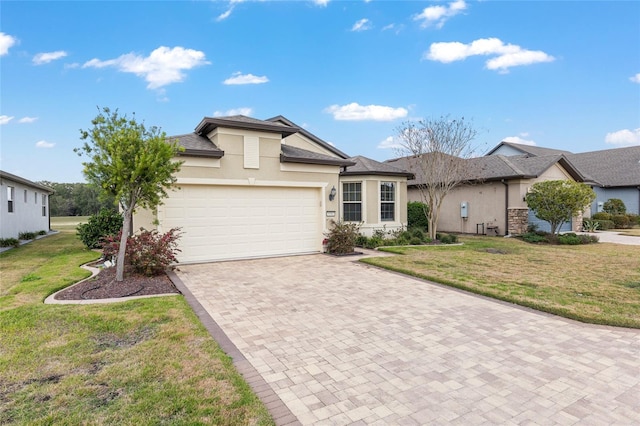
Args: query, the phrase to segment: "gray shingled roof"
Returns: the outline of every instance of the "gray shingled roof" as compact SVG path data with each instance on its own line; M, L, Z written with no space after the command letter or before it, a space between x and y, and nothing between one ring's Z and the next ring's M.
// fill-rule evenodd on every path
M51 188L47 186L39 184L29 180L13 174L0 170L0 178L5 179L11 180L25 185L37 188L41 190L50 194L53 194L55 191Z
M285 137L298 132L300 129L282 124L278 122L273 122L261 120L241 115L217 117L204 117L195 129L195 133L199 135L205 135L218 127L222 127L262 131L278 133Z
M503 141L486 154L487 157L491 155L502 146L505 145L511 147L520 151L524 154L529 154L535 156L542 156L563 154L567 155L572 153L570 151L548 148L541 147L510 142Z
M300 148L282 144L281 147L281 162L288 162L310 164L335 165L344 167L353 165L354 162L347 160L310 151Z
M358 175L371 175L394 176L404 176L411 180L414 176L413 173L407 171L394 165L387 163L383 163L361 156L356 156L349 159L355 164L348 167L341 174L341 176Z
M461 180L466 181L492 181L504 179L519 179L534 178L540 175L554 164L558 163L579 182L586 179L564 155L548 155L536 157L531 157L527 155L514 156L492 155L491 156L477 157L464 160L467 164ZM416 179L410 180L408 185L417 185L421 179L419 167L413 165L417 157L403 157L398 159L388 160L387 163L413 171L416 175Z
M195 133L191 133L182 135L172 136L168 138L169 143L177 140L179 145L185 148L185 151L180 155L199 156L220 158L224 155L224 151L220 150L215 144L206 137L198 135Z
M297 125L282 115L278 115L278 116L267 119L266 121L278 123L291 127L297 128L299 133L310 139L315 142L319 145L332 152L341 158L345 159L349 158L349 156L335 147L320 138Z
M567 156L572 163L583 173L588 175L593 178L596 182L605 187L615 187L636 186L640 187L640 146L604 150L573 154Z

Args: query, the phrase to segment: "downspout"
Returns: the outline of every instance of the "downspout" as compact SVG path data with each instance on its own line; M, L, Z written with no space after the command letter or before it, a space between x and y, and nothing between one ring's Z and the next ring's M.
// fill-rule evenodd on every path
M509 219L508 215L509 211L508 212L509 196L509 186L508 182L504 179L501 179L501 183L505 186L505 236L509 236Z

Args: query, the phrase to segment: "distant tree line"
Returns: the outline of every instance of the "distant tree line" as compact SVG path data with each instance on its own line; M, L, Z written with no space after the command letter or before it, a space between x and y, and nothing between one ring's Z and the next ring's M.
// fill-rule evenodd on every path
M50 210L51 216L87 216L97 214L100 210L104 208L112 210L117 210L117 205L114 197L104 198L99 188L87 183L57 183L46 181L42 181L38 183L53 188L55 192L50 198Z

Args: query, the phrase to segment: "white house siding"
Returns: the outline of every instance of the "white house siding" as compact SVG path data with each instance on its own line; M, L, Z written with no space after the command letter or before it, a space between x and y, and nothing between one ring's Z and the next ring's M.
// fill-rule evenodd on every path
M24 232L37 232L42 230L49 231L49 194L41 189L27 185L26 184L3 177L1 180L0 191L0 238L18 238L19 233ZM14 187L13 208L13 212L8 212L8 187ZM45 216L43 212L42 196L45 195ZM27 192L26 202L24 195L25 189Z

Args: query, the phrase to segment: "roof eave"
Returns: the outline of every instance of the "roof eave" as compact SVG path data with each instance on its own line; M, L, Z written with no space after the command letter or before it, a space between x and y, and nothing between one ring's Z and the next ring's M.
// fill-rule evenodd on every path
M362 176L366 175L383 176L406 177L409 180L414 179L415 175L410 173L402 172L378 171L344 171L340 173L340 176Z
M248 123L225 119L223 118L215 118L205 117L198 125L195 130L195 133L199 135L206 135L216 128L218 127L222 127L238 129L255 130L281 134L283 138L299 132L299 129L290 126L276 125L272 125L265 123Z
M280 161L284 163L314 164L315 165L326 165L346 167L350 166L355 165L355 163L348 161L338 159L334 160L328 159L321 159L313 158L297 157L287 156L281 153L280 157Z
M181 156L203 157L214 158L222 158L224 155L224 151L218 150L220 151L215 151L195 149L186 149L182 152L179 152L178 155Z

